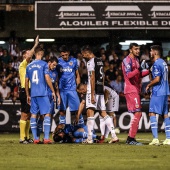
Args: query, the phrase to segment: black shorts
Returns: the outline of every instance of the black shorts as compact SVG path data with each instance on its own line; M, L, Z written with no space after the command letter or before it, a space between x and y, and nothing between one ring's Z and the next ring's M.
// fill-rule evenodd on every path
M24 88L21 88L19 94L19 96L21 104L21 112L28 113L30 113L30 106L27 102L27 98L26 93Z

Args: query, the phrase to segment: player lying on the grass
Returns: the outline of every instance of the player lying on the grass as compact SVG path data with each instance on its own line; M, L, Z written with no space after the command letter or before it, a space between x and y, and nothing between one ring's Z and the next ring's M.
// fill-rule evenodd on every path
M87 139L87 134L88 136L87 130L87 126L82 124L79 127L79 124L75 125L69 124L58 124L55 130L52 135L54 142L65 143L81 143L85 140ZM93 139L94 143L95 141L97 142L100 137L98 136L93 132Z

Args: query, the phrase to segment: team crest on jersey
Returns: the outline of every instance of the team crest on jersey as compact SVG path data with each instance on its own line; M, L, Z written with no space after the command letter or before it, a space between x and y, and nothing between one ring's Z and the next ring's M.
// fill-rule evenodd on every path
M129 64L125 67L128 69L130 69L130 64Z
M72 66L73 64L73 62L69 62L69 65Z
M53 77L57 76L55 75L57 74L53 73Z

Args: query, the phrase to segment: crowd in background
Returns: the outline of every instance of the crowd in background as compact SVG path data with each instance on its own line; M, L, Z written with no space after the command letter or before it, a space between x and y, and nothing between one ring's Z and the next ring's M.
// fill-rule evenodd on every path
M4 100L11 100L15 103L16 100L19 100L19 89L20 83L18 71L20 63L22 60L22 52L19 47L19 46L11 43L9 46L9 49L5 49L2 47L0 47L0 103L2 104ZM121 50L121 46L116 46L112 47L111 49L109 45L105 48L101 47L94 47L94 52L96 57L101 58L104 64L105 81L107 81L118 93L120 97L120 103L124 103L125 101L123 92L124 88L124 82L122 72L122 67L121 67L123 59L129 54L129 50ZM77 47L79 46L75 44L70 47L70 55L76 58L78 63L78 68L80 75L82 83L87 83L87 73L86 62L83 58L81 51L81 47ZM45 49L45 54L42 60L48 61L51 56L60 57L59 48L56 44L46 47L42 42L41 47ZM150 77L148 75L142 79L141 85L142 83L141 94L141 102L148 102L150 95L145 92L145 88L150 81ZM141 48L141 54L139 57L139 61L145 60L151 65L149 54L150 49L146 46L142 45ZM168 64L169 69L170 71L170 50L168 56L163 57Z

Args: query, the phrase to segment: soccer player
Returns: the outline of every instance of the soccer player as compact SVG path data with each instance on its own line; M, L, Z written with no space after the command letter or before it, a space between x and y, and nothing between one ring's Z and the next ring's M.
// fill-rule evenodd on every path
M105 82L104 85L104 92L106 107L106 111L107 113L110 117L113 122L115 128L115 132L120 133L119 127L118 129L117 127L116 116L115 112L117 112L119 108L119 96L117 92L110 86L111 85ZM106 141L110 132L106 125L105 124L102 118L100 116L100 128L102 133L103 139L106 139Z
M22 53L23 61L20 63L19 68L19 74L21 85L19 93L19 96L21 104L21 110L20 127L20 143L25 144L31 143L33 142L31 138L30 140L29 134L30 126L30 115L31 117L30 110L30 106L27 102L27 100L25 88L25 82L26 68L32 58L34 51L37 46L39 42L39 36L37 36L35 40L35 43L32 49L30 50L26 50L22 51Z
M78 93L77 95L76 87L80 82L80 78L79 74L78 69L77 59L70 56L70 52L67 46L63 45L62 45L59 50L60 52L60 56L61 56L58 60L57 70L59 77L59 89L61 98L61 102L59 110L60 112L59 120L59 124L65 124L66 122L66 110L68 106L72 114L76 114L77 111L80 103L79 100Z
M87 139L87 127L88 126L84 125L80 127L79 125L63 124L58 124L55 130L52 135L53 136L53 140L56 142L63 143L81 143L85 140ZM93 131L93 137L92 135L93 141L94 141L98 142L98 138L99 138Z
M49 62L48 60L49 75L54 89L57 97L57 105L61 104L60 103L60 97L58 87L58 74L56 70L56 68L58 61L56 57L50 57ZM54 101L52 96L52 92L49 86L47 86L48 95L50 102L51 108L50 106L51 121L53 117L53 115L55 112L55 101ZM40 136L40 132L41 134L43 127L42 129L43 123L43 118L42 116L38 118L37 125L37 136Z
M134 113L134 117L132 121L131 119L131 124L127 140L126 139L126 144L133 145L142 145L142 143L136 141L135 138L138 128L140 119L142 115L141 108L140 92L141 86L141 78L149 74L149 70L143 71L142 70L148 67L144 60L141 64L140 66L139 61L137 57L138 57L140 53L140 48L138 44L136 43L131 43L129 47L129 55L125 58L124 59L122 63L122 68L125 82L124 91L125 96L127 104L128 112Z
M116 135L114 130L114 126L112 121L110 117L107 115L105 106L104 95L104 81L103 66L103 62L98 58L96 58L91 49L88 45L87 45L82 48L82 53L83 57L87 60L87 62L88 80L86 98L87 120L88 133L88 137L85 143L93 143L92 137L94 125L94 111L95 109L99 111L101 116L102 116L105 123L108 128L111 132L112 138L110 142L110 143L114 143L119 141L119 140Z
M50 102L48 97L47 86L49 86L52 92L52 95L55 102L56 98L55 93L51 80L49 74L48 64L44 61L41 60L44 54L44 50L42 48L38 47L35 50L35 55L36 59L27 66L26 71L26 79L25 84L26 88L27 100L28 104L31 104L30 113L31 111L31 128L34 139L34 144L38 144L41 143L39 138L37 135L37 114L40 113L40 115L44 115L44 139L43 143L46 144L50 144L52 143L50 139L49 138L50 129L51 125L50 110ZM30 99L29 86L29 80L31 84L31 97Z
M168 116L168 97L169 93L168 74L168 67L166 62L161 58L162 54L162 47L158 45L155 45L151 46L150 56L152 61L154 62L152 68L152 81L147 85L146 90L147 91L151 88L152 88L152 92L150 102L149 108L149 112L151 127L153 138L152 142L148 144L151 145L158 145L160 144L158 138L158 123L156 118L156 114L161 115L164 119L165 129L166 139L163 143L163 145L170 145L170 120Z

